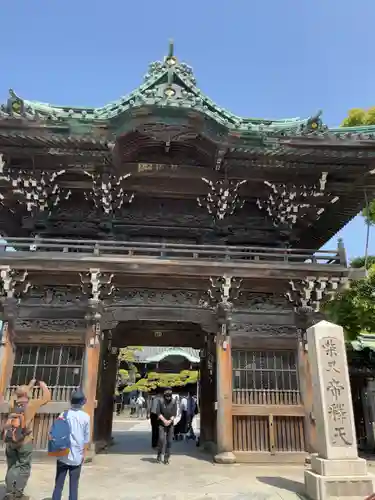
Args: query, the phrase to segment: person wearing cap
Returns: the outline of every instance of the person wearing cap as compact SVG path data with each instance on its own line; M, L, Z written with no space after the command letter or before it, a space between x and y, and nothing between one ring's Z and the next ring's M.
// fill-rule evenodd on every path
M163 454L164 452L164 463L168 465L170 456L173 437L174 421L177 414L177 405L172 396L172 390L168 387L164 392L163 398L160 398L156 414L157 414L159 421L159 436L157 462L161 463Z
M78 489L80 476L82 467L90 441L90 416L82 409L86 402L85 395L81 389L78 389L72 393L71 400L71 408L64 414L69 424L71 433L70 438L71 444L68 456L59 457L57 461L56 470L55 485L52 497L52 500L61 500L65 481L67 473L69 473L69 500L78 500Z
M31 392L38 382L34 379L27 385L18 386L10 401L9 408L9 414L22 412L24 415L26 427L29 430L21 443L7 443L6 446L7 471L5 479L6 489L7 492L5 498L29 498L23 493L29 479L31 472L33 445L32 427L35 416L39 409L51 400L51 394L45 382L39 381L39 385L41 392L40 398L31 398Z

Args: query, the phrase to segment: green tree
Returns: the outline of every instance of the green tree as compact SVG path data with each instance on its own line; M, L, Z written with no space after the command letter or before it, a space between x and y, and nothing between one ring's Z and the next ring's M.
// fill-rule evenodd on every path
M351 260L350 265L353 268L361 268L365 267L366 259L366 257L362 256L364 257L357 257ZM374 265L375 265L375 256L368 256L367 259L367 263L366 265L367 269L368 269Z
M349 110L348 115L343 121L341 125L343 127L350 127L371 125L375 125L375 107L370 107L372 108L366 109L356 108Z
M170 387L183 387L189 384L196 384L199 376L198 371L185 370L178 373L165 373L149 372L144 378L140 379L134 384L127 386L124 390L124 392L130 392L134 390L139 390L143 392L148 392L157 388Z
M336 295L332 301L327 302L324 306L324 311L329 319L343 327L348 340L353 340L361 333L375 333L375 263L369 269L367 278L351 282L349 287L343 290Z

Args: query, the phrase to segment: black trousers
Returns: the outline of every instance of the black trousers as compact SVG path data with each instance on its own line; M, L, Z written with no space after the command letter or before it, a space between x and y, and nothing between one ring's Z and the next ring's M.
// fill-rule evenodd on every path
M162 426L164 425L159 425L159 432L158 451L158 455L162 455L164 452L164 458L165 460L169 459L171 453L171 449L173 437L173 426L172 424L167 427Z
M79 480L81 472L82 466L73 466L67 465L59 461L57 461L56 471L55 486L52 497L52 500L61 500L63 491L64 484L66 477L67 473L69 473L69 500L78 500L78 490Z
M150 417L151 428L152 438L152 448L156 448L158 444L159 436L159 420L157 415L151 412Z

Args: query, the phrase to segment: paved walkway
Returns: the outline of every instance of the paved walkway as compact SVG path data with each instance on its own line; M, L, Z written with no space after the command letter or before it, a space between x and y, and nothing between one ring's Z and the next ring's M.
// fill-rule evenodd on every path
M238 464L230 466L215 465L196 447L194 442L182 442L174 443L172 460L169 466L156 463L154 454L150 447L150 435L149 422L124 419L117 419L114 424L115 445L109 449L108 453L97 456L93 464L84 466L80 487L80 500L134 500L138 499L171 500L197 500L201 499L242 500L294 500L301 498L297 493L303 493L303 467L262 467ZM27 491L34 500L50 500L54 477L54 464L35 464ZM0 464L0 477L4 477L6 467ZM3 492L1 484L0 489L0 499ZM68 498L67 491L64 498Z

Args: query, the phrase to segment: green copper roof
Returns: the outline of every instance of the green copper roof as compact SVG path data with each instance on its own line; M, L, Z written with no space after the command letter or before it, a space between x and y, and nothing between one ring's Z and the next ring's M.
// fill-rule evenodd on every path
M143 347L142 351L136 352L136 357L138 362L151 363L157 363L165 359L170 356L180 356L185 358L191 363L200 363L199 350L191 348L160 347Z
M271 120L239 117L215 103L198 88L192 68L186 64L178 61L174 53L173 43L171 41L169 51L163 62L154 62L150 64L143 83L131 93L102 107L94 108L82 108L66 106L60 106L34 101L30 101L16 95L14 91L10 90L8 102L0 108L0 117L21 117L33 120L68 121L72 120L106 122L110 122L122 115L131 112L133 116L136 109L150 107L183 109L198 113L212 119L234 133L241 135L245 133L276 132L298 133L304 130L314 130L322 128L323 124L320 117L320 113L304 119L296 118L277 120Z

